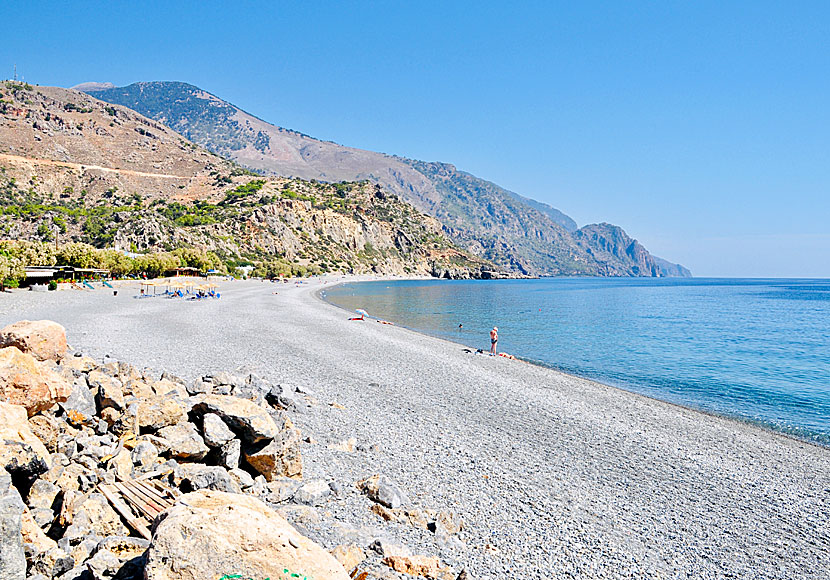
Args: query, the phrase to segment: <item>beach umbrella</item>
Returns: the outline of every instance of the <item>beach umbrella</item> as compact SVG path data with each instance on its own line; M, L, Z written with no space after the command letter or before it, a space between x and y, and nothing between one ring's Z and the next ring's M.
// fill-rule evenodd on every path
M368 312L362 309L356 309L356 313L364 317L369 316Z

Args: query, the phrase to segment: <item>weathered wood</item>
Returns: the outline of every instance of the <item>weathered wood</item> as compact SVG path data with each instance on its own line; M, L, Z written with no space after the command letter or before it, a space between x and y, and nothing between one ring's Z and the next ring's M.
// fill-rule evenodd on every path
M168 507L167 502L164 501L147 492L144 486L135 482L127 482L129 483L122 484L129 488L135 495L143 499L146 504L160 513Z
M152 536L149 530L117 496L118 495L111 490L109 485L106 484L98 486L102 493L113 507L125 520L131 528L147 540L151 540Z
M139 496L122 484L114 484L120 493L149 520L152 521L162 510L149 505Z

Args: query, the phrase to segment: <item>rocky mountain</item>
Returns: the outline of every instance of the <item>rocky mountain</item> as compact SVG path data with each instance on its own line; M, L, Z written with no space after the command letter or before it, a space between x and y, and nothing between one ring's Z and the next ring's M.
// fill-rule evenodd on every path
M282 177L263 178L192 143L160 123L122 106L109 104L72 90L7 82L0 85L0 237L25 240L85 241L99 247L114 247L135 252L195 248L214 252L230 266L275 261L299 265L312 271L377 272L396 274L430 274L449 277L492 276L495 266L457 247L446 238L439 223L379 186L368 181L329 183Z
M579 235L577 225L570 217L549 205L534 201L444 163L421 161L348 147L312 138L302 133L270 124L197 87L182 82L142 82L123 87L87 91L96 98L128 107L161 123L211 151L257 171L318 181L369 180L398 195L424 212L438 219L452 239L466 249L511 270L534 275L588 275L627 276L678 275L689 270L651 257L642 264L624 253L617 255L608 252L588 230Z

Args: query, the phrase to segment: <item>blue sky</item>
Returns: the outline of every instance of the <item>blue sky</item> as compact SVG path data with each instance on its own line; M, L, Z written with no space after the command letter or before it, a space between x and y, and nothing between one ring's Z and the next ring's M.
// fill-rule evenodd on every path
M445 161L527 196L552 204L583 224L604 221L619 224L656 254L690 267L697 276L741 276L830 277L830 2L542 2L538 3L436 2L48 2L7 0L0 5L0 16L6 24L0 50L0 77L11 76L14 63L29 82L63 87L94 79L122 85L144 80L179 80L195 84L270 122L339 143L422 159Z

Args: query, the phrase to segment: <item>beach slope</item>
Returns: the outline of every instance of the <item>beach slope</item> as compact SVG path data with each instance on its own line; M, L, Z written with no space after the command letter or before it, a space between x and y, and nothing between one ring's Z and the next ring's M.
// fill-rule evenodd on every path
M447 561L464 563L476 578L830 578L830 451L746 424L704 414L522 362L471 354L460 345L371 321L347 321L348 313L320 301L316 294L324 282L290 285L251 281L226 284L220 300L187 302L159 298L138 300L126 286L116 296L103 292L10 293L0 298L0 327L20 319L52 319L65 326L74 349L169 371L189 379L209 371L244 369L280 383L300 386L318 402L296 414L296 424L316 442L304 445L307 478L323 477L347 486L376 472L386 475L406 489L414 506L456 511L465 521L464 543L436 544L430 535L390 530L420 552L429 550ZM334 520L356 527L383 524L354 493L346 493L324 506ZM368 452L344 453L327 446L352 436ZM329 528L310 531L325 542Z

